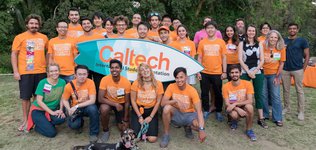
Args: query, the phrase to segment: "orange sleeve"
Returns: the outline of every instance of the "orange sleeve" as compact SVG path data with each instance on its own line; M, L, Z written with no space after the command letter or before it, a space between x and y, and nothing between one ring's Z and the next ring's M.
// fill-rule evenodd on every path
M68 99L69 99L71 95L71 91L72 91L70 83L69 83L65 86L64 91L62 97L63 99L68 101Z
M226 83L225 85L224 83L222 90L222 94L224 99L228 99L229 95L228 97L228 83ZM248 91L248 90L247 89L247 91Z
M163 86L161 82L159 81L157 81L157 86L158 90L157 88L157 94L163 94L164 92Z
M12 51L20 51L22 42L20 36L16 36L14 39L12 46Z
M254 94L254 90L253 86L251 82L246 82L247 86L247 94Z
M202 55L203 54L203 50L204 42L203 41L205 40L203 40L199 42L198 47L197 54Z
M132 85L131 88L131 90L137 92L138 90L138 82L139 81L135 80Z
M94 80L89 80L88 87L88 91L89 95L96 95L96 91L95 84L93 81Z
M44 34L45 47L46 50L48 50L48 41L49 41L47 36L45 35Z
M193 58L196 54L196 49L195 45L193 41L191 41L191 47L190 45L191 49L191 55Z
M199 96L197 92L193 87L190 92L192 96L193 105L194 104L201 102L200 101L200 100Z
M49 40L48 45L48 52L46 53L50 54L53 54L53 46L54 44L52 40Z
M172 89L173 91L172 85L174 84L169 84L164 94L164 96L168 97L170 99L172 96Z
M124 82L125 86L125 93L130 93L131 89L131 84L126 78L125 84Z
M223 54L227 54L227 50L225 42L222 40L221 41L221 45L220 43L221 49L221 53Z
M281 51L281 61L286 61L286 49L284 47Z
M101 80L99 87L99 89L104 90L106 90L106 77L103 77Z

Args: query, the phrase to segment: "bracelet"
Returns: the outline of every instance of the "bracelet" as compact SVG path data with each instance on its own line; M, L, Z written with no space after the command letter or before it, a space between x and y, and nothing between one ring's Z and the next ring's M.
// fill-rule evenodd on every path
M140 118L138 119L143 118L141 114L140 116L137 117Z
M154 118L150 115L151 116L147 116L150 117L152 119Z

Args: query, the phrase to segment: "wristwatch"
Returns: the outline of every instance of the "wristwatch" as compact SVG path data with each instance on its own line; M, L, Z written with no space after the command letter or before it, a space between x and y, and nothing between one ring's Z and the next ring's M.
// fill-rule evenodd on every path
M199 131L200 130L204 131L206 129L203 127L199 127Z

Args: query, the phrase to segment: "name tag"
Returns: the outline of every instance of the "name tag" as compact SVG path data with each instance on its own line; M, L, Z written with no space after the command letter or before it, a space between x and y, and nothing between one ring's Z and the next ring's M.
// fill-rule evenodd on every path
M229 102L232 103L236 102L237 100L237 95L235 94L230 94L229 97Z
M236 45L232 44L229 44L228 47L228 49L235 50L236 50Z
M184 53L188 55L190 55L190 50L191 52L190 47L186 46L185 46L183 48Z
M44 93L50 93L51 89L52 89L52 85L49 84L45 84L43 90Z
M276 60L280 60L281 56L281 54L279 53L273 53L273 59Z
M117 98L123 98L125 94L125 92L123 88L119 88L117 91Z

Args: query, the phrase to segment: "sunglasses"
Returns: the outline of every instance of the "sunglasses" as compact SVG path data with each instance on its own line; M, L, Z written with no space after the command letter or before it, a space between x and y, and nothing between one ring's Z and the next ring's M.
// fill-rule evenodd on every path
M153 13L150 13L150 17L155 16L159 16L159 13L155 12L151 12Z

